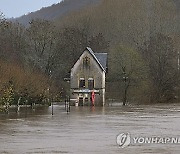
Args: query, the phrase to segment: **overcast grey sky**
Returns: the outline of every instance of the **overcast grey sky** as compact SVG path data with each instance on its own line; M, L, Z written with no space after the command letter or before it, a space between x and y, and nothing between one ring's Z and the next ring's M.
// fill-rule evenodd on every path
M59 2L63 0L0 0L0 11L3 12L6 18L17 17L21 16L22 15L26 14L30 12L33 12L42 8L43 7L51 6L51 5Z

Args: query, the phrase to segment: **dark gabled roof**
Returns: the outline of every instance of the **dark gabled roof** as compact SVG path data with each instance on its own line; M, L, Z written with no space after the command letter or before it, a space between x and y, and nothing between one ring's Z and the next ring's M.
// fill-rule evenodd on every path
M87 49L96 61L104 72L106 72L107 66L107 53L94 53L91 48L87 47L86 49Z
M97 58L105 70L107 69L107 53L94 53Z

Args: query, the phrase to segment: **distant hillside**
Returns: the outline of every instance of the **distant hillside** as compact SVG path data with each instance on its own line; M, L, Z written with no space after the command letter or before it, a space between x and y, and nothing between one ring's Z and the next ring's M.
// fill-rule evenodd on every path
M93 5L100 3L101 0L65 0L57 4L53 4L52 6L43 8L35 12L29 13L28 15L24 15L18 18L12 19L12 21L17 21L22 24L25 25L27 25L32 19L41 18L39 19L53 20L57 18L59 18L73 11L79 10L86 6Z
M180 34L180 0L174 0L174 2L176 6L178 18L177 21L178 25L176 26L178 26L178 30Z
M178 0L174 0L175 3L178 11L180 12L180 1Z

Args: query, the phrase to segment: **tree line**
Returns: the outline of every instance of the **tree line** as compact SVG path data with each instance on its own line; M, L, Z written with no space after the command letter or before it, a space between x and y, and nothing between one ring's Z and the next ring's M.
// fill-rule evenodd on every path
M70 13L63 18L50 21L39 19L35 19L30 22L28 27L15 23L10 22L4 18L2 13L0 19L0 61L1 65L0 86L1 105L11 99L10 103L15 102L15 104L20 97L29 102L44 102L47 98L51 97L55 99L65 96L69 90L68 85L63 79L68 76L71 68L87 46L91 47L96 52L108 52L108 71L106 79L107 85L106 89L107 93L107 98L116 98L124 101L142 103L167 102L171 102L178 101L179 93L179 71L178 67L179 35L176 9L171 0L151 0L120 0L103 0L101 4L91 7L87 7L79 11Z

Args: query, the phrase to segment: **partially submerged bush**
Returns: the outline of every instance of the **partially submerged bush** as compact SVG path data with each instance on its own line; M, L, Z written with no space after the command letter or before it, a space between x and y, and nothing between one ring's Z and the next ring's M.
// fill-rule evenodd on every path
M50 86L49 83L49 78L42 73L40 72L32 71L25 69L17 64L10 64L3 61L0 61L0 73L1 71L0 80L0 104L3 105L8 106L14 104L12 105L17 105L18 103L23 104L42 103L46 102L44 100L48 97L50 97L49 92L48 90Z

